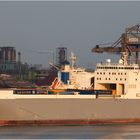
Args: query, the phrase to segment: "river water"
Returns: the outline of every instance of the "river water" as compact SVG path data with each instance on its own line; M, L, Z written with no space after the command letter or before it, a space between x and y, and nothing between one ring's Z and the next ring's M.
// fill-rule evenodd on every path
M140 124L132 124L122 125L118 124L120 125L102 125L84 126L30 126L4 127L0 127L0 139L57 139L55 138L60 139L110 139L114 138L119 139L140 139Z

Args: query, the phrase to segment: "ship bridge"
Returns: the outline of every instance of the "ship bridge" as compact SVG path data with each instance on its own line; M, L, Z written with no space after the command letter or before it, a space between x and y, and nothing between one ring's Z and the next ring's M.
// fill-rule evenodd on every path
M109 59L107 59L105 63L98 63L96 66L97 71L99 69L108 70L106 69L117 70L138 70L139 69L139 65L134 63L130 64L128 64L124 65L123 61L121 58L118 63L111 63L111 60Z
M138 64L125 65L115 64L108 64L104 63L104 64L99 63L96 65L96 69L102 69L107 70L108 69L121 70L138 70L139 68Z
M95 89L106 90L112 90L112 93L118 95L125 95L127 93L133 93L137 91L138 93L138 89L140 81L140 70L138 64L131 64L125 65L121 63L111 63L110 61L108 62L103 63L99 63L96 65L95 76L95 81L94 86L95 84Z

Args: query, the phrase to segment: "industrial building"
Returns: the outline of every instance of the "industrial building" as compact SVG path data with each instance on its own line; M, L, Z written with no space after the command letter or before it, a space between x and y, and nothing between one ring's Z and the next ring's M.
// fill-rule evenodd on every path
M0 73L9 73L7 74L11 73L9 74L13 73L16 73L18 70L18 65L16 61L16 51L15 47L7 46L5 47L0 47Z
M57 66L61 66L67 59L68 51L67 53L67 48L63 47L60 47L56 48L56 64Z

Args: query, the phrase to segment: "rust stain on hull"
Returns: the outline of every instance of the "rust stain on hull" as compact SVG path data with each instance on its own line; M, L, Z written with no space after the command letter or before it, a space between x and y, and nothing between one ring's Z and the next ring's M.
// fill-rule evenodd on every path
M120 124L135 123L140 123L140 118L138 119L119 119L103 120L0 120L0 126L18 126L33 125L39 125L54 126L72 125L95 125L100 124L98 125L105 124Z

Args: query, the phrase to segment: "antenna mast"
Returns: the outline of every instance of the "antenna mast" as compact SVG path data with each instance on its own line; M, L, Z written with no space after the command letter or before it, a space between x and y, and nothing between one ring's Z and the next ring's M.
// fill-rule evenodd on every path
M76 63L76 56L73 55L75 54L71 51L70 59L71 61L71 67L74 68Z

